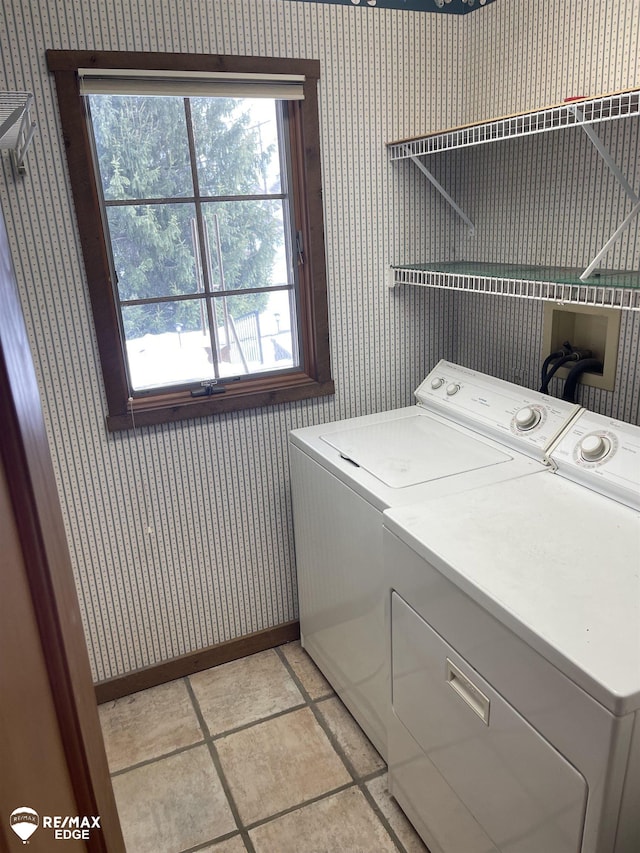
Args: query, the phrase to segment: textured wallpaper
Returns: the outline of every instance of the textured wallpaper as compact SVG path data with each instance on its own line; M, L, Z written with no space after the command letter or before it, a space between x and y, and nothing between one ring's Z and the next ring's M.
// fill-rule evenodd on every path
M634 206L580 127L456 153L443 167L457 199L476 224L476 234L470 239L458 225L454 252L460 258L510 263L552 264L585 268ZM562 102L566 97L598 95L640 85L640 7L638 3L590 1L575 5L545 0L538 2L495 3L482 15L470 16L469 67L463 120L472 121ZM463 294L457 302L455 360L531 387L537 387L542 359L542 304L534 301ZM578 401L597 412L640 424L640 312L622 311L615 389L608 391L584 387L578 391ZM635 119L597 124L594 129L635 191L640 196L640 120ZM638 216L600 263L603 267L640 270L640 220ZM561 385L554 381L551 392L561 393Z
M384 144L392 135L416 133L429 119L429 105L442 100L445 81L418 72L426 55L451 55L457 25L450 17L274 0L177 4L170 2L7 0L0 13L0 89L34 91L38 132L27 158L27 176L16 180L7 154L1 158L0 192L40 385L94 676L98 681L298 617L288 473L287 434L292 427L408 404L428 364L446 350L446 326L430 334L428 313L446 302L446 295L390 291L386 284L392 242L402 242L390 215L405 187L390 174ZM315 58L321 60L320 110L332 355L336 397L109 435L104 427L105 403L51 77L44 62L47 47L240 53Z
M408 405L415 387L438 358L447 357L528 384L534 383L539 356L541 307L535 303L406 288L388 289L388 264L412 256L449 257L460 251L461 233L447 208L409 163L389 165L384 143L480 117L560 99L569 91L622 88L638 81L636 4L590 0L570 7L563 1L500 0L468 16L452 16L279 0L229 0L176 4L167 0L5 0L0 11L0 89L34 91L38 129L24 178L15 178L7 154L0 161L0 204L6 220L42 397L94 677L103 680L298 617L287 456L287 430L303 425ZM313 58L321 60L320 114L332 360L336 397L114 434L106 432L104 396L54 94L44 55L46 48L185 51ZM637 418L638 323L635 318L622 324L631 370L620 374L616 394L597 392L600 408ZM486 251L493 251L492 226L487 225ZM442 165L454 185L460 173Z

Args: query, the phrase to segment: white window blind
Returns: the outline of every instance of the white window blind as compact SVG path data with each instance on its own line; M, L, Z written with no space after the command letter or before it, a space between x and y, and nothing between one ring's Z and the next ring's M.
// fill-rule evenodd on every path
M267 98L282 100L304 100L303 86L305 79L302 75L276 75L251 73L213 72L157 71L126 69L81 69L77 70L80 80L80 91L82 95L135 95L158 96L201 97Z

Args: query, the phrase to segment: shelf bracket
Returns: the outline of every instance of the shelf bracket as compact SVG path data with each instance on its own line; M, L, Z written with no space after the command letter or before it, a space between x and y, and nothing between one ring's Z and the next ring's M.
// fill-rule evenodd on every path
M632 201L634 206L630 212L580 276L580 280L586 281L597 266L600 261L614 244L640 211L640 199L629 182L592 126L586 123L583 112L577 107L571 107L577 121L609 169L618 181L628 197Z
M618 239L620 235L629 225L632 221L640 212L640 200L638 200L629 213L618 227L582 274L579 279L586 282L589 277L600 261Z
M472 236L475 232L475 225L464 212L444 188L416 155L412 154L407 146L407 151L409 158L427 178L435 188L443 197L458 215L465 223L469 229L469 232Z
M31 120L30 111L33 100L33 94L25 92L0 92L0 149L11 151L14 166L19 174L24 175L26 171L24 160L27 151L32 141L36 128L36 122Z
M585 123L585 118L583 112L577 107L573 107L572 109L582 129L598 152L610 170L617 179L634 205L639 199L626 177L618 166L591 124Z

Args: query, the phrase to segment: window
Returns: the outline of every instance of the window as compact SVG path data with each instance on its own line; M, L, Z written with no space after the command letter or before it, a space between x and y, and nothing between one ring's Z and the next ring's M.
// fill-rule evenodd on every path
M107 423L111 430L184 418L334 393L330 374L317 107L317 61L211 56L47 51L48 65L55 75L62 124L109 409Z

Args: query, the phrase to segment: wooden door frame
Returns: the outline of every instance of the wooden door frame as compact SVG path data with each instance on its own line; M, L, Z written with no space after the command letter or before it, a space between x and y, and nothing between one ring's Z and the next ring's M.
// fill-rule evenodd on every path
M86 644L38 388L28 337L19 300L4 221L0 213L0 451L14 513L34 609L68 770L80 815L101 815L101 831L91 832L85 848L91 853L124 853L125 849L117 813L100 727Z

